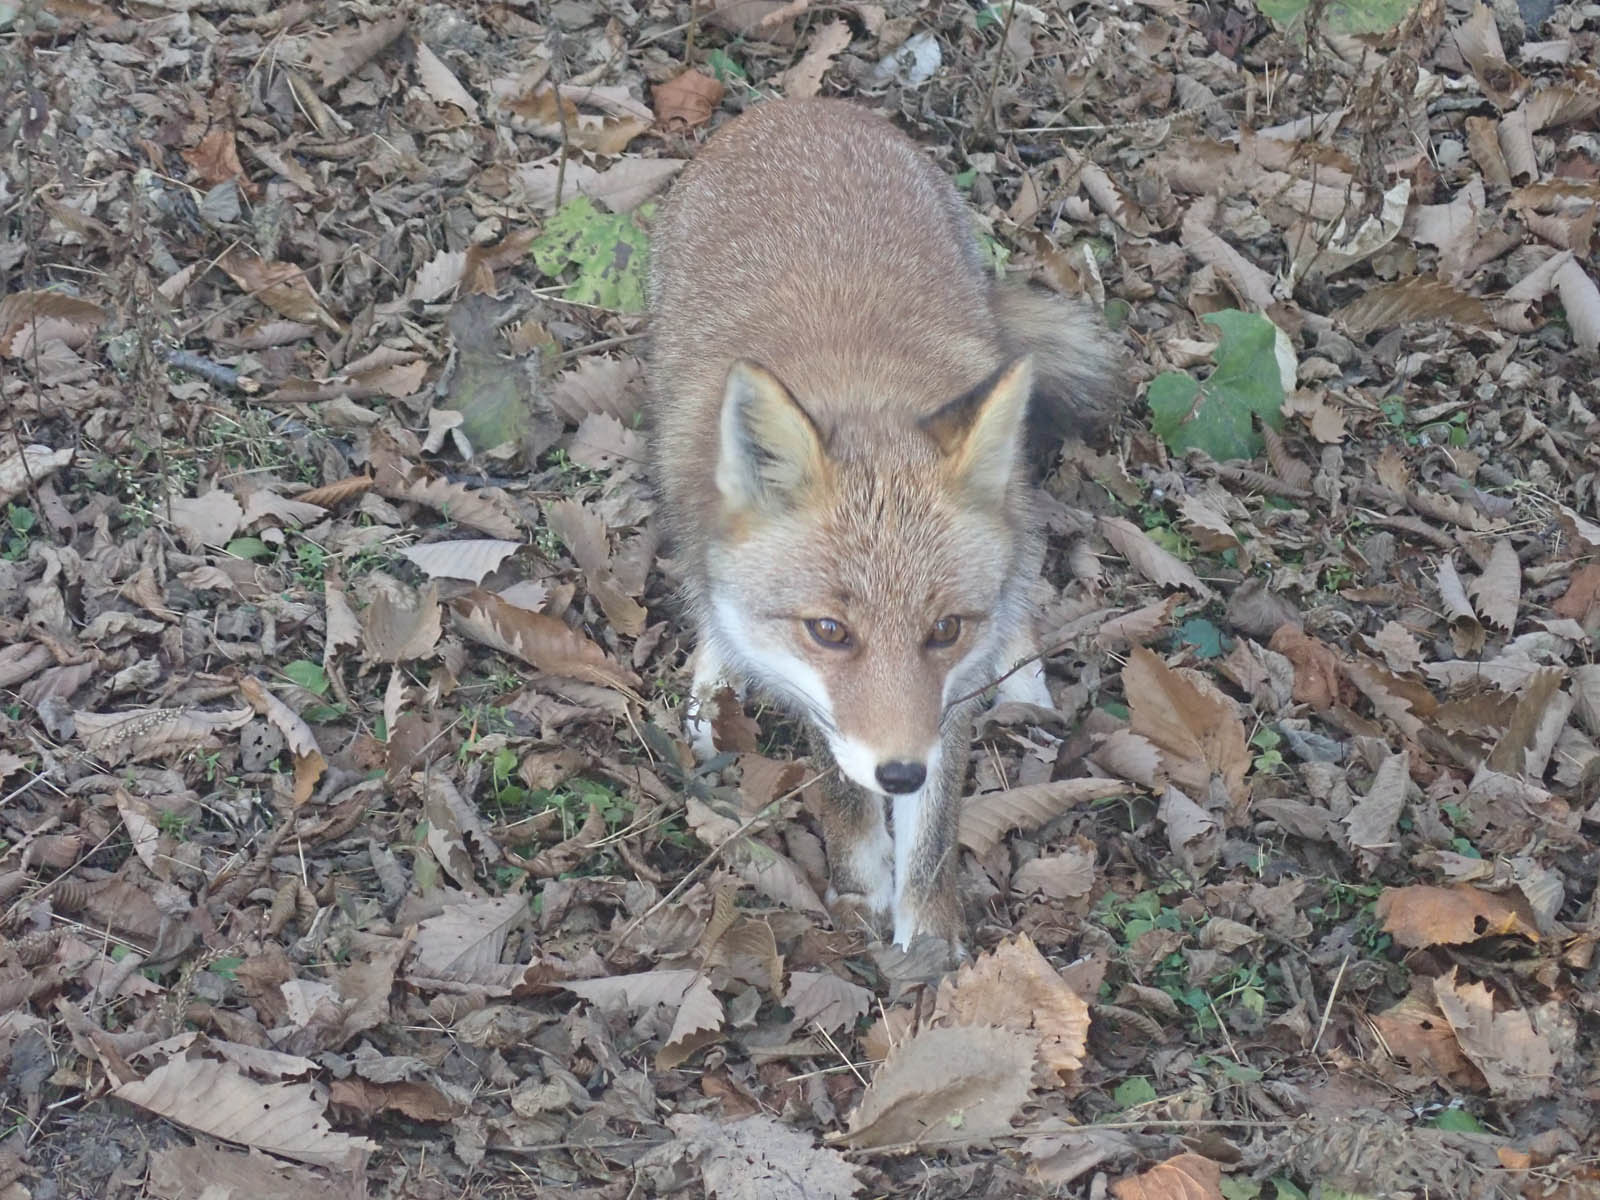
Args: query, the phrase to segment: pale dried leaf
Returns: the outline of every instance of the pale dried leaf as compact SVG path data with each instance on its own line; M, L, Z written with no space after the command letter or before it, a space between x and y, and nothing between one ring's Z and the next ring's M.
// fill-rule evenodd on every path
M1139 1174L1118 1180L1111 1185L1110 1193L1115 1200L1224 1200L1221 1188L1221 1166L1217 1163L1196 1153L1181 1153Z
M587 357L557 378L549 393L548 405L571 424L579 424L592 415L608 415L620 423L631 423L638 417L643 386L643 365L637 357L629 355L618 359L596 356Z
M217 735L242 728L254 715L247 708L211 712L187 709L146 709L119 713L103 714L80 710L72 714L79 739L87 750L109 764L136 761L165 753L175 755L183 751L216 744Z
M560 162L545 162L521 165L514 177L526 192L528 203L534 210L551 213L559 207L556 191L559 182L563 202L577 195L587 196L609 211L619 213L632 211L662 189L687 163L682 159L654 158L624 158L603 171L572 159L566 161L564 174ZM583 360L575 370L590 361L608 362L614 361L594 356Z
M554 617L513 606L495 595L479 590L453 600L450 608L459 628L470 637L550 673L613 688L631 696L641 680L635 673L612 660L600 646Z
M361 617L364 654L369 661L395 664L431 654L442 632L442 614L436 589L430 585L410 602L386 590L377 592Z
M1409 753L1389 755L1379 766L1367 795L1354 805L1342 820L1347 829L1351 844L1358 849L1376 850L1393 845L1395 828L1403 809L1409 777Z
M1180 788L1191 795L1208 796L1213 774L1221 777L1230 796L1239 796L1250 761L1243 724L1233 706L1218 694L1201 691L1191 680L1175 671L1150 650L1134 648L1122 673L1123 689L1130 708L1131 727L1161 750L1163 765Z
M813 1023L830 1032L852 1027L858 1019L869 1011L873 999L871 991L827 971L795 971L790 974L789 986L782 1003L793 1012L794 1020L802 1024Z
M349 1168L360 1161L360 1156L377 1148L373 1141L332 1131L311 1084L261 1084L248 1079L229 1063L199 1059L174 1059L143 1078L113 1088L114 1096L204 1134L309 1164Z
M417 927L410 971L436 979L470 981L499 965L510 932L526 922L530 917L528 897L514 894L502 897L470 899L447 905L438 915L424 919Z
M1464 1054L1483 1072L1493 1094L1502 1099L1525 1100L1552 1095L1556 1085L1556 1070L1560 1060L1547 1035L1534 1027L1529 1011L1516 1007L1497 1011L1493 995L1483 983L1460 983L1458 970L1432 981L1435 998L1452 1028Z
M1184 588L1203 599L1210 599L1213 593L1188 566L1154 541L1142 530L1127 520L1115 517L1100 517L1098 526L1106 539L1143 577L1160 586Z
M1004 941L940 983L933 1019L936 1024L996 1026L1037 1036L1039 1061L1061 1076L1082 1067L1089 1025L1089 1006L1060 976L1024 933Z
M244 525L244 511L232 495L222 489L214 488L195 498L180 497L170 500L170 510L173 521L192 549L224 546Z
M396 499L411 500L431 507L450 520L477 529L493 538L507 540L517 537L517 522L503 498L486 490L474 490L443 478L412 479L389 493Z
M70 448L55 450L43 444L27 444L18 453L14 441L10 451L0 458L0 504L7 504L19 494L71 462L75 452Z
M1128 785L1118 780L1079 778L1028 785L970 796L962 802L958 841L980 856L987 853L1010 830L1032 830L1076 807L1098 800L1128 793Z
M764 1113L733 1121L720 1121L696 1114L682 1113L666 1118L679 1140L673 1147L699 1163L707 1197L717 1200L849 1200L860 1191L855 1169L838 1151L814 1146L812 1137Z
M471 120L476 121L478 117L478 107L476 101L460 82L449 68L428 46L421 38L412 38L418 79L435 103L453 105L458 108Z
M780 75L778 83L788 98L807 98L816 96L820 90L822 79L838 54L850 45L852 34L849 26L843 19L835 19L813 32L808 50L801 60Z
M1096 877L1094 852L1086 848L1076 848L1057 855L1041 855L1024 863L1013 873L1011 881L1012 890L1020 895L1041 894L1052 900L1078 899L1089 894Z
M1518 556L1509 539L1501 538L1494 545L1488 565L1473 584L1472 593L1476 600L1478 613L1491 624L1508 633L1514 629L1521 594L1521 566Z
M519 542L496 539L466 539L431 543L405 548L401 553L429 577L456 579L478 584L501 565L505 558L514 553L522 546Z
M609 1011L625 1010L631 1013L657 1005L678 1006L701 974L692 969L665 969L632 974L562 982L562 987Z

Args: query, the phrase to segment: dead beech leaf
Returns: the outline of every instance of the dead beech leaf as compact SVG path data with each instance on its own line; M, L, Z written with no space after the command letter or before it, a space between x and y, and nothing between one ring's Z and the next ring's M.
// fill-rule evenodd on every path
M415 501L433 508L452 521L471 527L498 539L510 540L517 537L517 524L508 507L498 495L489 489L475 490L441 477L424 479L409 479L396 488L379 488L394 498Z
M1341 667L1339 658L1331 647L1304 632L1298 625L1284 624L1272 634L1268 648L1286 658L1295 669L1292 697L1295 702L1309 705L1320 711L1327 711L1341 698Z
M726 1018L722 1003L713 991L709 979L701 975L686 991L680 1004L671 1029L657 1056L657 1068L664 1070L674 1070L711 1039L707 1037L720 1031Z
M1038 1039L1038 1060L1061 1077L1082 1068L1090 1019L1088 1005L1061 977L1026 934L1017 934L940 981L933 1018L935 1024L958 1026L994 1026L1035 1035Z
M57 450L41 444L27 444L20 451L13 450L0 456L0 504L7 504L18 494L42 481L60 468L72 462L75 452L72 448Z
M514 553L522 546L520 542L498 539L462 539L429 543L404 549L401 553L429 577L456 579L478 584L501 565L505 558Z
M641 679L629 669L611 659L599 645L554 617L514 606L493 593L477 590L452 600L451 611L462 631L477 641L518 658L542 671L616 689L631 698Z
M1477 600L1477 612L1491 624L1506 632L1514 630L1521 592L1521 563L1509 539L1501 538L1496 541L1488 564L1472 586L1472 595Z
M1089 894L1096 880L1095 856L1091 848L1077 847L1056 855L1043 854L1022 864L1011 876L1011 889L1018 895L1040 894L1052 900L1079 899Z
M1119 780L1077 778L1023 786L970 796L963 801L960 818L959 842L981 856L995 846L1008 831L1015 829L1026 831L1034 829L1078 806L1102 799L1125 794L1129 791L1128 785Z
M1552 1095L1556 1082L1556 1069L1561 1061L1546 1030L1536 1028L1529 1012L1518 1007L1497 1011L1494 997L1483 983L1459 983L1457 969L1433 981L1435 998L1451 1026L1464 1054L1483 1073L1492 1094L1507 1100L1525 1100ZM1553 1003L1540 1010L1549 1025L1559 1025L1559 1006Z
M1144 577L1159 586L1183 588L1203 599L1210 599L1213 593L1188 566L1154 541L1142 530L1127 520L1115 517L1100 517L1098 524L1107 541Z
M194 148L182 151L182 156L207 185L215 185L244 176L244 169L239 159L233 130L223 127L217 127L208 132Z
M672 1148L698 1163L707 1196L722 1200L851 1200L860 1190L855 1167L836 1151L814 1145L812 1137L763 1112L734 1121L720 1121L701 1115L680 1112L665 1121L678 1137Z
M257 713L267 718L268 722L282 734L294 760L294 779L292 802L296 808L310 800L316 784L326 770L327 763L319 748L310 726L295 712L270 692L256 678L244 676L239 679L239 690Z
M1419 992L1414 992L1401 1001L1371 1018L1388 1052L1392 1055L1406 1060L1414 1074L1427 1074L1460 1087L1479 1088L1483 1083L1483 1077L1464 1055L1450 1025L1434 1002Z
M347 1168L355 1165L363 1154L377 1149L373 1141L332 1131L311 1084L264 1084L251 1081L229 1063L203 1059L174 1059L144 1077L113 1088L114 1096L204 1134L309 1164Z
M397 1112L413 1120L429 1123L444 1123L464 1114L465 1105L448 1097L436 1087L423 1082L400 1080L378 1084L352 1075L350 1078L331 1080L329 1087L329 1103L336 1109L355 1112L369 1119L386 1112Z
M219 734L240 729L251 720L252 710L247 708L211 712L187 709L148 709L106 714L78 710L72 714L79 738L86 750L112 765L216 745Z
M655 87L652 94L656 119L663 128L676 132L684 132L707 123L720 104L726 92L725 86L714 77L690 68L670 80Z
M407 972L437 980L471 984L491 973L498 967L510 932L527 921L530 915L527 896L513 894L501 897L467 899L446 906L438 915L423 919L417 927L413 955Z
M192 550L210 546L217 547L225 545L243 526L244 511L230 492L218 488L213 488L194 498L182 497L171 499L170 504L171 518Z
M343 325L324 309L301 268L290 263L270 262L240 247L235 247L218 259L217 264L245 291L280 315L295 321L319 325L336 334L344 333Z
M406 16L398 16L368 24L360 25L310 40L304 47L302 60L308 69L320 76L322 91L331 88L358 71L406 31L408 21Z
M843 1141L857 1148L928 1145L949 1148L987 1142L1011 1132L1011 1121L1032 1093L1032 1072L1039 1040L1036 1035L979 1025L924 1029L892 1049L851 1117Z
M377 592L361 617L364 656L370 661L393 664L424 657L432 653L442 631L442 616L436 588L430 586L412 598L399 597L386 590Z
M1151 651L1138 646L1132 650L1122 673L1123 690L1129 705L1133 732L1143 735L1162 752L1163 765L1176 784L1191 796L1208 796L1213 775L1221 777L1230 796L1239 797L1250 761L1243 725L1232 705L1219 694L1204 692Z
M326 509L358 496L371 489L375 481L371 476L362 475L348 477L320 487L310 488L297 494L294 498L303 503L314 504Z
M1220 1185L1221 1168L1218 1163L1195 1153L1184 1153L1173 1157L1137 1175L1126 1177L1112 1184L1110 1190L1115 1200L1224 1200Z
M476 121L478 117L477 102L456 77L450 69L428 46L421 38L412 38L418 79L432 100L441 105L452 105L461 110L469 120Z
M837 18L813 32L808 50L802 59L779 76L779 84L788 98L807 98L816 96L820 90L823 78L836 56L849 46L852 39L851 29L844 20Z
M784 1006L791 1010L795 1021L802 1024L813 1023L828 1032L850 1027L870 1009L873 997L870 991L829 971L795 971L790 974L788 989L783 1000Z
M558 378L548 394L548 403L553 410L571 424L579 424L591 415L600 414L612 417L620 423L631 423L639 413L644 383L643 366L638 357L628 356L617 359L594 356L585 358Z
M632 1013L657 1005L678 1006L701 974L692 969L663 969L632 974L562 982L561 987L608 1011L624 1011Z
M492 115L542 138L559 141L564 146L608 156L620 155L631 141L649 129L654 120L651 111L633 99L625 87L568 85L557 88L546 80L529 86L521 77L491 81Z
M1375 850L1393 845L1395 828L1403 809L1409 777L1409 755L1403 752L1388 757L1380 764L1367 795L1354 805L1342 820L1348 831L1351 844L1358 849Z
M548 161L521 165L515 175L515 182L525 190L529 205L538 211L552 213L565 201L579 194L587 196L612 213L633 211L665 186L686 164L686 160L624 158L603 171L574 160L564 163ZM583 361L613 361L596 356ZM562 195L556 196L558 184Z
M349 1200L349 1191L312 1169L271 1160L259 1154L212 1145L175 1146L150 1154L147 1187L151 1196L195 1199L209 1195L228 1197L248 1197L252 1200Z
M1170 594L1161 600L1107 621L1095 632L1095 645L1105 648L1115 648L1125 644L1146 645L1170 626L1172 616L1181 598L1175 594Z
M1376 912L1385 930L1410 949L1438 945L1461 945L1487 937L1514 935L1540 941L1536 917L1524 898L1518 894L1489 892L1465 883L1447 887L1420 885L1386 889L1378 898Z

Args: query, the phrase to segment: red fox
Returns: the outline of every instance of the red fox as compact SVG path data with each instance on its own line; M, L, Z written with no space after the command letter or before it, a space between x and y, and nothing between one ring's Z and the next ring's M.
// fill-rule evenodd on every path
M965 922L956 887L956 831L977 695L1035 652L1030 598L1044 555L1029 461L1038 430L1100 423L1115 402L1117 362L1108 333L1082 308L1026 287L997 285L983 260L971 217L950 180L891 122L847 101L765 102L720 130L682 175L656 219L652 242L653 343L649 408L653 470L666 535L682 568L686 607L698 636L687 726L700 754L712 751L704 707L721 686L752 687L803 718L833 765L823 822L831 868L830 906L863 914L902 947L926 932L960 949ZM1031 662L998 685L1001 697L1051 705L1041 663Z

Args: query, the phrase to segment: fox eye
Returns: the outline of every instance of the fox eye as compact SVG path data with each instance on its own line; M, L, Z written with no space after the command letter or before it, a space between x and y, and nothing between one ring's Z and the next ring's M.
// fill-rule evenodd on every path
M831 618L806 619L805 625L812 638L820 644L832 648L839 649L848 648L851 644L851 636L847 627L841 621Z
M962 629L962 622L959 616L947 615L934 623L927 640L928 647L943 648L951 646L959 639Z

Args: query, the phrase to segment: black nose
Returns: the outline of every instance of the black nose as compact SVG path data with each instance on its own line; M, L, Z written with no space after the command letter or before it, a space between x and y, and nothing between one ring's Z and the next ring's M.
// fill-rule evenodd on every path
M917 790L923 786L927 773L925 765L919 762L894 760L882 763L875 770L876 779L885 792L893 794L907 794Z

